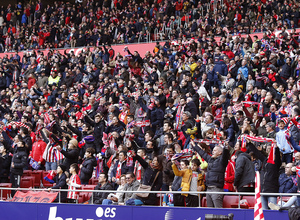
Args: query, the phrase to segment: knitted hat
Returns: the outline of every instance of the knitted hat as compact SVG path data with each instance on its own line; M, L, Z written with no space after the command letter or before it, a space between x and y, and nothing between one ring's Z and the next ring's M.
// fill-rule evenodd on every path
M281 118L280 121L281 121L285 124L287 124L289 120L287 117L283 117L285 118Z
M67 169L67 167L65 165L61 164L59 165L58 165L62 170L64 173Z

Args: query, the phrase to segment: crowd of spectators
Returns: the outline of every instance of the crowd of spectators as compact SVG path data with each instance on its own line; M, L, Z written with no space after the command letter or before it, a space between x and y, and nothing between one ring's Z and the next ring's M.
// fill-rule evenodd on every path
M80 38L88 39L84 33L96 33L95 47L77 55L52 49L46 54L38 50L24 52L21 58L17 52L0 60L0 109L1 113L0 182L12 182L13 187L19 187L24 169L56 170L56 175L46 177L57 183L52 188L75 189L88 183L93 176L99 176L98 191L88 202L97 204L156 205L159 198L154 194L146 195L142 193L131 194L117 192L123 190L136 190L140 187L155 190L192 191L188 194L177 195L170 193L164 197L164 205L199 206L197 191L206 191L207 207L223 207L223 195L208 192L236 191L243 192L253 192L255 171L261 171L262 193L296 192L298 187L294 166L299 165L300 137L300 82L299 78L300 64L299 36L293 28L289 33L284 26L291 27L293 19L284 14L280 16L281 10L289 10L288 2L281 3L274 1L267 3L244 2L240 3L235 2L236 10L242 17L227 23L229 32L244 26L249 13L260 13L263 22L271 12L278 14L278 19L270 18L268 25L276 25L278 36L271 32L265 33L262 38L234 36L223 30L224 35L218 43L209 29L203 29L199 32L195 31L197 37L186 40L194 32L185 30L186 36L177 33L162 45L158 44L144 55L130 51L130 45L124 48L125 57L115 51L102 36L97 46L98 37L117 25L131 24L139 18L153 25L158 23L160 16L164 19L165 11L151 12L147 2L139 10L139 4L132 8L133 2L116 2L115 9L109 10L110 2L97 3L89 2L85 8L80 3L72 6L57 3L53 7L47 7L45 16L58 27L54 33L62 34L61 30L73 26L75 38L78 27L90 26L78 35L77 44ZM45 26L50 33L51 25L47 27L48 19L37 19L43 7L30 10L31 19L37 27L31 32ZM268 209L268 204L277 202L276 197L262 196L263 208ZM78 194L71 190L61 201L76 202ZM196 2L184 2L182 13L198 7ZM52 43L66 45L64 34L59 37L54 34ZM67 16L85 16L84 23L90 21L91 25L81 24L82 19L70 18L67 25ZM119 11L119 21L110 22L114 11ZM101 12L98 19L89 18L98 7ZM211 19L208 14L205 24L213 26L217 19ZM115 194L103 193L104 189L117 189ZM31 42L34 32L23 37ZM39 46L49 47L49 38ZM153 5L165 4L167 10L169 2L160 2ZM103 19L102 27L93 24ZM181 10L175 10L176 17L181 15ZM269 12L268 7L274 4L273 11ZM277 25L283 20L286 26ZM7 36L14 36L9 29ZM22 11L22 5L15 9ZM224 1L228 9L230 3ZM14 27L12 20L8 25ZM23 39L18 35L16 41ZM143 11L135 14L134 10ZM115 37L106 37L110 40Z
M166 40L172 38L197 38L203 35L224 37L229 33L234 35L273 31L283 28L289 29L298 27L299 15L299 3L291 0L279 1L250 1L246 0L240 1L229 0L213 1L182 0L164 1L160 0L156 1L108 0L95 1L91 0L85 1L78 1L74 4L58 1L51 5L42 4L40 0L25 4L20 3L0 8L0 52L11 52L29 49L56 48L80 47L89 45L96 46L103 44L114 44L140 42L144 42L155 39ZM154 36L156 28L159 35Z

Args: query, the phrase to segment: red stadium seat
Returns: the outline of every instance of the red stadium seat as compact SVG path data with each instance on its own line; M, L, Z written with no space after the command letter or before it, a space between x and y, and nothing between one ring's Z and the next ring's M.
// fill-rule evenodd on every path
M206 197L203 197L202 200L201 207L207 207L207 202Z
M223 201L223 208L232 208L238 206L239 200L239 196L233 196L225 195Z
M22 177L23 175L23 177L26 176L31 176L31 173L34 171L30 170L24 170L23 173Z
M2 192L2 200L7 200L11 195L11 190L3 189ZM12 184L10 183L0 183L0 188L11 188L12 186ZM0 194L1 196L1 191Z
M21 180L20 187L23 188L31 188L29 187L33 188L34 187L34 183L35 177L31 176L24 176L26 177L22 177Z
M36 177L35 178L34 185L34 187L40 187L41 182L42 178L42 175L43 171L41 170L36 170L32 172L31 175L32 176Z
M246 199L249 206L248 208L250 209L254 209L255 201L255 196L243 196L242 198L243 200Z
M80 191L79 196L82 196L83 198L83 202L88 201L92 195L92 192L81 192ZM86 186L82 186L82 190L94 190L96 186L97 185L84 185Z
M98 183L98 178L96 177L94 177L89 180L89 185L97 185Z

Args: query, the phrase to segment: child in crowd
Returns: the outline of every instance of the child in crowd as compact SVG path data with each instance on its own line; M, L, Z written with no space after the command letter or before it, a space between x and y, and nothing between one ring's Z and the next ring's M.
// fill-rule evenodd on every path
M78 192L72 191L81 187L81 183L78 174L79 169L77 164L75 163L74 163L70 165L70 167L69 171L71 175L71 177L66 181L68 185L68 192L67 199L68 203L76 203L76 202L78 198Z
M186 206L189 207L198 207L199 205L199 201L198 196L196 192L199 191L204 191L205 187L204 182L204 178L203 174L199 171L200 163L199 159L193 159L191 162L191 168L189 168L183 169L179 171L177 167L174 163L174 160L172 167L175 175L178 176L182 176L182 184L181 182L182 191L192 191L196 193L192 193L188 195L189 194L183 194L183 196L186 196ZM182 163L185 163L187 167L188 165L189 161L185 161Z

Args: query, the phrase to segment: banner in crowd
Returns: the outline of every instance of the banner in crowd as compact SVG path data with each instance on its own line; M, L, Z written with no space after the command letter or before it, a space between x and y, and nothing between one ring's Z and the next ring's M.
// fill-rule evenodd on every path
M80 219L85 220L130 220L140 219L147 220L159 219L160 220L204 220L206 214L222 215L225 220L224 216L233 213L233 219L244 220L253 220L253 209L221 209L199 208L177 207L160 207L144 206L140 207L132 206L115 206L93 205L71 204L50 204L28 203L0 202L1 210L1 219L10 220L20 219L25 220L72 220ZM266 219L288 219L288 212L286 211L279 212L277 211L265 210L264 213Z
M33 192L35 191L29 191L25 192L17 191L12 200L9 201L14 202L22 202L41 203L52 203L55 199L57 196L58 192L51 192L51 193L43 191Z

